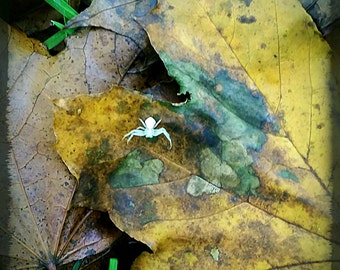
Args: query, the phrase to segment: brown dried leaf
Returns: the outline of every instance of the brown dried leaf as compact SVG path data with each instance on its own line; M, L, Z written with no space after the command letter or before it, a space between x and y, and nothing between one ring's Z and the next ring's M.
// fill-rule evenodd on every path
M51 98L67 96L82 93L87 93L93 89L97 91L105 90L103 85L108 85L121 79L121 74L107 72L99 79L91 74L100 74L92 67L95 61L99 66L108 59L102 49L102 55L91 54L95 43L101 46L97 49L110 48L105 52L109 53L116 44L111 41L123 38L111 32L106 33L93 31L84 31L69 39L68 47L65 51L54 57L49 56L41 44L27 37L18 31L3 24L3 28L8 30L9 50L8 111L7 115L8 123L8 139L12 147L8 160L8 165L10 177L9 186L3 180L0 187L1 191L9 190L11 199L7 204L8 208L2 207L2 217L0 221L0 238L2 243L10 243L9 249L4 245L0 246L1 265L5 267L22 267L36 269L40 267L46 267L52 269L59 265L67 263L101 251L109 246L119 235L114 228L110 229L100 226L100 215L79 209L70 209L70 204L76 185L74 178L70 175L54 149L53 118ZM129 51L128 44L124 43L121 47L116 47L118 53L111 55L115 63L119 54L122 62L112 65L112 69L118 69L120 65L125 65L131 61L130 54L125 54L125 58L120 55L119 50ZM4 219L6 216L5 211L9 211L9 220Z

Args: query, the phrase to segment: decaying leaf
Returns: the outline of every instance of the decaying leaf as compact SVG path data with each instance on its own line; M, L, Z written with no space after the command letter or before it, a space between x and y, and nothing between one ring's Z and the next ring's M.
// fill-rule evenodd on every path
M332 157L332 141L339 135L338 111L333 102L339 98L335 79L330 67L330 50L319 34L312 21L297 1L170 1L163 1L148 15L138 17L138 21L144 26L154 47L167 67L169 73L180 84L182 93L189 92L192 98L185 104L174 107L169 104L156 102L122 88L114 88L105 94L56 100L55 131L57 138L57 150L71 171L79 180L79 189L75 197L74 204L108 211L113 222L122 230L151 247L155 254L145 255L135 262L134 269L167 269L183 267L187 269L208 268L231 269L263 269L296 265L303 268L330 269L331 243L340 239L333 239L330 230L333 220L331 214L331 180L335 177L333 169L339 159L339 150ZM134 137L128 145L120 139L128 132L138 127L138 118L144 119L150 116L163 120L159 126L167 129L173 141L173 149L169 151L166 138L162 135L156 138ZM333 212L339 212L338 204L333 204ZM92 152L100 153L93 158Z
M203 2L191 7L193 16L201 16L196 24L187 24L181 35L177 33L175 27L172 32L167 31L168 39L158 39L166 25L172 20L179 22L173 26L182 27L181 20L185 17L181 11L166 8L166 4L162 5L165 11L157 10L161 15L168 14L169 19L165 16L158 24L156 20L147 25L148 32L155 47L167 63L169 54L172 60L167 66L170 71L179 81L182 69L177 66L186 64L191 59L196 59L208 74L215 70L219 74L224 67L232 77L240 77L243 72L237 72L237 68L244 68L249 76L264 96L271 112L275 113L278 119L282 118L279 136L275 135L276 145L281 144L282 151L289 142L297 153L289 151L289 157L284 157L287 161L277 165L285 165L289 168L297 164L300 155L300 162L308 161L304 168L310 168L317 173L319 179L327 188L333 166L331 160L332 144L332 127L338 126L331 112L332 100L338 98L334 78L331 73L329 50L327 43L321 39L313 24L298 4L294 1L281 4L274 2L266 8L273 11L262 18L257 11L263 2L257 1L248 4L223 6L222 3ZM212 48L224 48L224 50L206 50L203 58L200 53L199 58L196 52L200 48L195 42L204 48L203 44L208 44ZM167 44L174 43L179 46L187 48L187 55L177 54ZM215 96L229 88L219 84L218 77L213 81L215 88ZM199 32L195 28L205 26L200 32L202 37L195 35L192 39L188 39L188 33ZM264 36L260 34L262 24L267 25ZM187 90L193 86L183 83L182 89ZM215 35L208 35L205 31L215 29ZM255 37L250 42L245 42L250 34ZM249 18L255 17L252 22L244 21L244 17ZM272 136L267 136L267 146L271 141ZM226 54L225 58L215 55L222 53ZM252 89L252 82L247 82L248 88ZM272 133L275 129L263 126ZM288 12L291 16L289 21L285 16ZM286 156L286 151L277 156ZM271 151L261 151L262 155ZM239 109L238 114L244 114ZM310 98L306 103L306 96ZM179 39L184 41L175 42ZM251 119L251 123L256 122Z
M5 181L1 181L0 191L9 192L12 199L1 210L9 212L9 220L5 219L7 215L1 215L0 224L0 240L1 268L25 268L29 269L48 268L52 269L58 266L98 253L107 248L121 234L114 227L109 229L102 225L101 214L84 209L71 209L71 200L76 187L76 182L67 170L54 149L55 138L53 132L53 105L50 99L84 93L89 93L93 89L98 92L103 82L110 84L119 81L121 77L120 73L107 74L95 80L85 71L94 63L101 64L99 58L104 55L92 55L90 60L88 49L95 44L103 44L100 49L117 46L109 39L114 34L99 32L96 39L95 31L83 31L70 38L68 44L68 49L55 57L51 57L40 43L27 37L18 31L9 27L2 22L3 28L7 29L9 33L6 37L9 41L9 68L8 93L9 105L7 109L8 131L8 140L12 147L8 160L9 173L11 178L9 187ZM130 62L129 54L125 54L125 61L124 56L120 55L121 62L117 63L115 68ZM122 42L116 49L127 50ZM97 71L92 65L91 70L95 75ZM9 248L5 243L11 243ZM102 38L105 42L98 42ZM121 38L116 36L117 40Z
M156 5L156 1L116 1L96 0L91 2L91 6L69 21L66 25L71 28L88 26L97 27L97 31L93 31L88 37L89 43L86 44L85 51L87 59L86 77L97 87L89 86L91 93L98 93L109 89L113 83L140 91L155 85L155 81L160 75L155 75L159 70L163 71L164 67L152 69L151 65L160 60L159 59L150 44L146 33L142 27L134 20L134 16L143 16ZM140 68L133 68L137 61L140 61Z
M142 22L145 26L153 45L160 55L169 71L180 83L183 91L198 92L193 89L193 84L183 80L188 76L187 68L193 61L212 81L210 89L213 96L220 100L220 93L232 89L234 99L241 92L240 88L234 90L231 85L221 85L218 75L225 69L232 78L245 83L250 91L256 95L258 90L264 95L269 111L275 114L280 121L281 128L278 133L266 124L262 128L267 131L266 142L258 155L253 156L256 173L261 181L260 196L250 198L250 203L283 219L329 239L332 220L330 214L331 191L330 180L337 179L333 169L339 159L339 151L334 152L334 143L339 134L338 111L338 89L331 70L329 47L320 37L312 22L296 1L290 1L281 3L274 1L269 4L262 1L252 1L243 3L218 1L202 1L195 3L178 3L174 1L166 1ZM241 116L248 107L247 102L235 113ZM339 210L336 202L333 209L335 218ZM194 23L184 23L190 15ZM198 80L194 78L195 82L202 84L202 73ZM266 4L266 14L259 12ZM167 34L167 39L158 38ZM194 77L190 68L190 79ZM247 76L239 70L245 69ZM216 124L221 119L216 117ZM253 119L249 123L256 124ZM226 139L219 135L222 141Z
M94 26L106 29L123 36L129 37L130 41L138 45L140 49L146 48L147 43L146 34L143 28L134 20L134 16L142 16L148 13L150 10L156 6L157 2L156 0L144 1L131 1L121 0L117 1L99 0L94 0L91 4L91 6L69 21L66 26L71 28L76 27Z
M158 244L153 254L145 253L135 261L133 269L167 269L178 268L193 269L197 268L208 269L261 269L272 269L278 266L291 265L293 261L300 265L300 270L306 263L306 269L315 269L312 262L319 261L316 265L321 265L321 269L330 269L330 263L326 261L321 263L319 259L324 260L329 256L329 241L265 212L247 203L242 204L216 214L197 219L179 219L156 221L143 226L143 233L152 236L153 241Z

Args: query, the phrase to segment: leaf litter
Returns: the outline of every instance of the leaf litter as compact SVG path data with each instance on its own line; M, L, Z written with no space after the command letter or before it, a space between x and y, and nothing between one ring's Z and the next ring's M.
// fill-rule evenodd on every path
M174 107L165 102L157 102L125 89L115 87L103 94L54 100L56 107L54 128L57 136L57 151L80 184L73 201L73 206L85 206L109 212L112 221L123 231L150 246L154 250L154 255L145 254L136 261L133 269L152 269L169 266L195 268L197 264L220 269L229 264L250 269L260 269L297 263L308 264L316 260L324 267L330 266L329 231L331 221L329 192L319 181L329 181L328 166L316 167L312 150L306 163L298 135L286 136L299 118L285 118L290 109L283 106L278 111L277 96L286 86L282 78L268 83L276 90L271 92L264 86L268 81L253 70L251 64L257 62L241 58L244 43L247 53L255 51L247 49L247 42L238 43L233 32L227 31L228 27L220 23L218 15L231 10L230 21L238 17L237 12L253 13L257 6L224 7L202 1L191 6L173 1L163 1L151 15L139 16L138 20L146 29L153 45L165 64L170 74L177 80L183 93L190 92L191 100L181 106ZM138 126L138 117L145 118L152 115L159 118L169 132L174 143L174 149L168 152L166 139L161 137L150 140L135 137L127 146L121 139L126 132ZM153 161L162 164L160 173L147 175ZM133 161L134 170L147 172L130 174L121 168ZM279 62L268 60L266 53L258 58L265 59L276 68L281 62L284 55L281 50ZM133 180L130 186L115 186L120 179L115 172L123 179ZM197 18L194 24L182 24L189 15ZM313 40L321 50L328 50L316 36ZM319 86L326 91L322 83L316 82L311 86L302 86L301 89ZM222 33L216 30L211 36L211 26L226 30ZM258 15L249 25L262 22ZM276 6L276 12L284 11L286 7ZM326 154L330 147L320 147ZM282 26L282 21L276 21L274 25ZM295 16L302 16L298 8ZM299 254L299 258L293 258L291 254ZM94 158L90 153L100 153ZM315 177L313 167L320 177ZM131 160L131 153L137 153ZM232 37L228 37L227 33L233 33ZM319 59L327 59L326 54ZM288 248L291 252L284 256ZM217 248L219 255L214 257ZM238 20L239 25L245 21Z
M330 164L321 169L313 158L305 159L303 142L299 136L304 131L294 128L299 122L308 132L311 127L304 119L306 106L296 106L301 114L292 114L290 108L304 96L300 89L311 91L318 85L327 94L328 73L309 84L293 87L295 99L285 92L293 83L286 74L285 59L289 59L297 65L303 60L292 51L285 52L285 30L297 21L310 20L300 8L296 8L293 2L269 6L270 16L263 16L255 10L262 4L258 1L252 5L224 6L220 3L163 1L150 14L136 19L145 27L152 44L164 63L170 75L176 79L183 93L190 92L190 100L179 106L153 101L136 93L116 88L99 96L62 100L70 107L80 105L92 113L96 107L96 117L87 113L79 116L67 114L67 106L57 108L55 127L58 138L58 151L68 165L75 168L80 187L75 196L78 205L106 208L113 222L122 230L151 247L155 254L145 254L136 261L133 269L147 269L177 267L197 268L197 264L222 269L230 264L238 268L240 263L247 269L261 269L298 263L307 264L320 260L322 267L329 267L331 234L330 192L321 182L328 181ZM142 137L133 139L127 146L121 139L128 131L138 126L138 118L144 119L149 116L161 118L173 141L174 150L166 151L166 138L151 140ZM108 160L104 160L102 166L88 168L85 152L87 143L99 144L104 138L110 140L112 151ZM299 37L321 56L313 58L309 65L318 65L317 59L323 59L327 70L328 49L312 25L303 23L300 28L307 27L306 35ZM96 183L97 194L106 194L95 198L87 198L81 188L89 178ZM153 160L160 161L162 172L141 177L144 166ZM262 23L274 26L267 31L278 39L264 46L262 32L258 25ZM309 157L331 151L330 147L310 148ZM295 15L289 22L280 20L290 7ZM246 23L242 20L237 20L238 16L251 16L257 14L256 19ZM258 33L259 37L255 42L247 43L249 33ZM210 255L218 243L219 257L218 262ZM331 118L326 109L321 116L312 115L313 119ZM328 138L327 130L315 130L306 133L316 135L321 132ZM63 153L69 145L74 145L72 156ZM85 134L81 124L72 125L73 121L84 123L89 134ZM58 124L58 118L66 119L66 114L70 120L65 124ZM129 174L126 163L139 172ZM248 47L257 45L267 50L259 51ZM229 11L231 24L222 19ZM82 142L71 138L75 132ZM187 17L194 18L191 23L187 23ZM64 132L69 134L63 142ZM256 246L257 254L251 254ZM276 47L279 39L281 47ZM258 57L259 61L249 61ZM120 177L112 177L116 172Z
M9 104L7 115L9 125L8 138L12 147L8 161L11 179L9 187L1 186L1 190L9 190L12 199L9 203L10 220L1 219L0 236L4 243L10 243L10 247L1 245L1 263L3 267L47 268L51 269L101 252L109 247L122 233L111 224L101 225L103 214L80 208L72 208L71 201L77 184L58 156L54 147L55 141L53 131L53 105L50 99L71 96L83 93L104 91L113 84L120 82L133 85L133 80L124 76L131 62L139 52L129 38L109 31L104 32L98 29L84 29L68 39L66 50L56 56L50 56L41 43L27 37L17 30L2 23L10 32L6 37L9 41L9 78L8 82ZM112 57L111 72L104 73L103 62L108 55ZM91 50L97 50L103 53L91 54ZM91 74L102 74L99 78Z

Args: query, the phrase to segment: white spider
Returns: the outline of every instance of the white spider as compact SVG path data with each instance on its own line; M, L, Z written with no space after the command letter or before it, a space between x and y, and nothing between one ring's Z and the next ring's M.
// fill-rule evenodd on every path
M139 119L141 123L142 123L144 127L140 126L124 135L122 139L126 138L126 137L130 136L127 141L127 144L133 137L134 136L145 136L146 138L150 138L155 137L163 133L170 143L170 150L172 147L172 142L169 134L166 130L165 128L155 129L161 121L161 119L156 123L155 119L152 117L148 117L145 121L145 122L141 119Z

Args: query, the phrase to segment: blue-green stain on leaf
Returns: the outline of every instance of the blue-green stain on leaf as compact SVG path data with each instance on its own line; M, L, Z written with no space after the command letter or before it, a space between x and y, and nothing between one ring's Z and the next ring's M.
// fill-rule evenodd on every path
M236 191L238 194L243 195L252 195L257 196L256 189L260 186L260 182L253 169L250 165L246 167L242 167L237 169L236 172L238 176L241 180L241 184L237 190Z
M158 220L157 213L156 205L151 199L153 195L152 191L144 188L142 193L137 198L135 194L130 194L130 190L126 189L120 190L114 193L113 199L114 199L113 209L119 212L119 214L123 216L128 219L138 219L139 224L143 225L153 221Z
M221 161L217 155L209 148L204 148L199 155L201 168L201 172L205 180L218 187L226 189L232 189L237 188L240 184L240 180L238 176L234 170L225 162Z
M121 215L126 217L133 216L135 212L135 208L136 204L134 200L134 198L132 198L128 192L122 191L120 192L114 193L114 209L116 209Z
M256 194L255 190L259 185L259 180L251 166L253 162L251 151L260 151L267 138L264 128L277 132L280 124L269 114L264 98L261 93L247 88L245 84L232 79L226 70L222 70L213 75L191 62L175 62L162 51L159 54L165 65L170 76L174 77L180 86L180 93L190 92L191 100L184 105L177 107L168 107L173 111L184 115L189 129L193 130L197 140L203 142L199 147L207 147L211 150L200 149L198 155L198 160L200 160L201 172L206 179L214 184L223 188L234 190L238 194ZM207 155L217 162L210 163L205 159ZM209 133L209 145L203 137ZM220 170L220 174L216 174L216 170ZM198 127L201 132L196 132ZM215 181L221 181L219 185Z
M299 180L297 176L293 173L287 169L283 170L282 170L278 172L278 175L283 178L285 179L289 179L295 182L299 182Z
M108 153L110 149L109 139L105 138L102 141L100 146L98 147L93 147L86 150L86 154L88 161L88 163L92 165L96 165L108 158Z
M126 158L122 161L120 163L118 167L109 177L109 183L112 188L124 188L128 187L141 186L153 184L157 184L159 181L159 176L163 169L163 162L158 159L151 158L145 155L143 155L141 151L137 149L128 154Z
M216 74L214 78L210 78L208 74L195 64L186 62L181 62L175 63L163 53L159 53L170 75L176 79L181 88L181 93L189 92L191 96L191 100L183 106L177 107L171 109L186 116L190 125L190 119L196 121L198 117L204 121L203 124L208 126L214 134L218 136L221 141L236 139L240 140L245 148L259 151L266 140L266 134L260 129L266 124L272 126L276 126L265 105L263 97L260 93L255 93L249 89L243 84L234 80L229 77L227 71L221 71Z
M227 142L227 141L222 144L221 150L221 159L226 162L233 168L239 168L248 166L252 164L253 160L251 156L249 156L246 150L240 142L236 140L235 140Z
M226 71L222 70L215 76L216 88L210 93L214 94L225 107L245 121L258 128L262 128L262 125L267 122L270 122L269 116L269 112L267 110L263 96L258 92L251 91L247 88L245 84L239 82L234 80L229 77Z
M90 249L86 251L85 254L86 256L90 256L96 254L96 251L94 249Z
M154 8L157 6L158 2L157 0L150 0L146 1L137 1L135 6L134 15L134 16L139 17L140 17L144 16Z
M142 225L144 225L150 222L157 220L157 212L156 207L153 202L145 200L140 206L138 210L139 223Z

